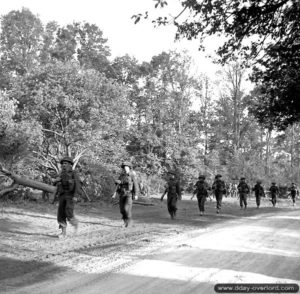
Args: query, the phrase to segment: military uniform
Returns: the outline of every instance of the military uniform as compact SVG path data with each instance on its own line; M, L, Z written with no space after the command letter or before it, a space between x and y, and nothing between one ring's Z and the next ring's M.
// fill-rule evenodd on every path
M57 193L59 201L58 209L57 214L57 219L60 229L62 229L62 236L65 236L66 234L67 221L77 229L78 225L78 222L74 215L74 208L75 198L79 197L80 193L80 181L79 177L75 171L71 170L62 170L59 180L57 184ZM66 157L61 160L61 164L67 162L73 165L73 161L70 157Z
M177 203L178 199L181 199L181 191L179 182L175 177L175 172L171 171L168 173L173 176L169 179L167 183L166 188L161 198L162 201L166 193L167 195L167 202L168 212L173 220L176 215L177 209Z
M221 179L222 176L220 175L216 175L215 180L212 186L212 191L213 189L216 199L216 206L217 212L218 214L221 208L223 195L224 194L226 193L225 185L225 182L222 180Z
M138 185L135 174L132 170L130 170L128 174L124 169L122 173L120 175L117 182L117 187L116 191L119 196L119 206L121 215L124 222L125 227L129 226L132 220L132 210L133 198L139 197L138 196L138 192L139 190ZM128 162L124 162L121 166L123 169L126 165L127 166L131 169L132 165Z
M289 188L291 197L292 198L293 206L295 205L295 202L297 191L296 185L293 183L291 184L293 185Z
M261 207L260 206L261 201L261 197L264 197L265 195L263 187L261 186L261 182L259 181L257 181L257 184L253 187L252 191L254 191L256 199L257 208Z
M249 186L248 185L245 181L245 178L241 178L237 188L238 188L240 203L241 210L244 207L245 210L247 207L247 195L249 194L250 190Z
M199 179L196 183L195 186L194 194L196 194L198 202L199 212L200 210L200 215L204 215L203 214L205 210L205 202L208 195L208 191L210 188L208 184L205 180L205 176L201 175L200 174Z
M273 182L269 190L271 195L271 201L273 205L273 207L275 207L277 202L277 197L279 194L279 188L277 187L275 182Z

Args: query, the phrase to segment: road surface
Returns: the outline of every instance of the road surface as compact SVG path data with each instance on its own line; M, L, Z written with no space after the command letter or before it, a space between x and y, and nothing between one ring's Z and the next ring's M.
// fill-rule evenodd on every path
M37 269L32 268L32 259L28 270L16 277L8 276L1 280L0 292L11 293L72 293L77 294L103 293L107 294L118 293L126 294L181 293L215 293L214 286L218 283L295 283L300 285L300 211L298 207L294 207L286 200L280 200L278 209L273 207L265 200L260 209L256 209L252 198L248 210L240 210L236 200L226 200L220 216L215 213L215 202L208 202L205 216L199 216L195 202L187 199L179 204L178 218L170 221L166 212L166 204L155 201L153 206L135 208L135 225L127 230L121 227L116 213L108 219L106 214L101 215L101 225L106 223L107 227L95 230L94 234L77 236L63 240L54 240L51 250L40 244L42 254L49 253L46 259L36 259L37 264L49 260L48 264ZM86 244L82 243L83 236L95 241ZM73 244L74 240L81 244L78 248ZM95 233L102 241L98 243ZM13 220L7 216L6 221ZM60 248L65 249L59 254ZM105 208L108 214L110 208ZM19 212L14 210L11 214ZM11 259L12 255L7 255Z

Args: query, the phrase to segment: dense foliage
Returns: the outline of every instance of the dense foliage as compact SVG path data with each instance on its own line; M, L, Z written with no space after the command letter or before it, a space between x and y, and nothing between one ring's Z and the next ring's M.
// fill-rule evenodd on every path
M238 58L247 66L256 66L251 79L261 88L261 94L256 97L258 103L252 107L253 114L258 118L260 122L271 121L276 128L283 129L300 120L299 112L300 94L299 90L300 80L299 72L300 62L300 24L299 20L300 10L300 2L296 0L246 0L242 1L238 0L184 0L180 2L183 8L177 16L161 16L153 20L154 24L163 25L173 23L177 28L176 38L198 39L200 49L206 48L202 40L211 36L218 37L219 49L216 51L222 64ZM167 9L167 0L156 0L156 7ZM143 17L142 13L133 16L136 23ZM147 12L145 18L149 17Z
M274 73L267 83L267 76L260 75L257 68L257 81L262 84L249 94L242 88L245 77L244 67L238 62L228 62L213 80L202 74L191 73L193 62L186 52L164 52L152 57L150 62L140 62L128 55L110 59L110 50L100 28L92 24L75 23L62 27L54 22L43 25L37 16L25 8L21 11L13 11L2 17L0 36L0 74L1 82L0 105L0 164L18 173L51 183L51 178L57 174L61 157L67 155L72 156L89 193L95 197L108 197L114 187L113 178L120 170L120 163L125 160L131 160L141 181L152 185L152 191L157 192L163 185L163 180L166 170L173 169L181 176L183 187L188 189L202 172L212 181L216 173L222 173L226 181L236 182L242 174L251 182L261 178L267 186L273 180L282 184L300 180L299 167L299 124L295 123L296 109L275 106L282 100L277 98L277 87L285 97L291 97L291 87L298 91L297 58L293 64L289 55L269 51L269 64L286 60L277 77ZM275 117L287 128L281 132L275 132L273 126ZM187 1L192 9L193 1Z

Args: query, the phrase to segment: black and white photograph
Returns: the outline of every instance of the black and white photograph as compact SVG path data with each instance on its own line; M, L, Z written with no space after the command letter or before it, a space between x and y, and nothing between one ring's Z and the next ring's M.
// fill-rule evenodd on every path
M2 0L0 4L0 294L203 294L226 293L300 293L300 0L110 0Z

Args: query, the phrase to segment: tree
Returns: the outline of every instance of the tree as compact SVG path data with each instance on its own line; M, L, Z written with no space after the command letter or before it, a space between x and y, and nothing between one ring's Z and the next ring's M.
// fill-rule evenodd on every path
M300 119L299 114L293 111L299 107L299 83L299 62L300 28L299 16L300 12L300 4L298 0L275 0L271 1L265 0L260 1L250 0L241 1L237 0L218 0L206 1L189 0L181 2L183 9L176 17L160 17L153 21L160 26L172 22L177 28L176 38L199 39L201 49L204 49L203 41L206 36L223 36L224 40L217 51L221 63L225 63L240 56L247 65L251 60L260 65L254 73L253 80L262 84L263 89L265 89L263 99L257 113L258 118L269 116L277 128L284 128ZM156 7L166 7L167 1L163 0L156 0ZM133 17L137 23L141 19L142 13Z
M265 66L264 70L255 66L252 78L258 85L258 90L254 98L256 102L252 108L252 113L256 116L260 123L264 124L271 120L279 129L284 129L296 122L300 121L300 115L299 111L300 107L300 40L299 43L290 45L285 43L267 49L268 57L266 61L260 62Z
M85 68L94 69L100 72L104 73L109 71L110 67L108 58L110 55L110 48L106 45L107 39L103 39L103 33L96 25L87 23L77 24L78 29L79 41L79 47L77 50L77 58L81 65Z
M130 97L131 104L134 106L135 111L131 128L132 134L129 138L128 150L132 156L135 156L138 165L142 166L147 174L163 173L166 168L181 168L183 172L195 157L194 147L193 143L196 137L194 131L190 126L190 110L193 96L196 91L196 84L194 79L190 74L191 58L185 53L173 52L165 52L153 57L149 64L145 62L138 68L132 67L133 63L128 63L127 70L122 71L124 77L128 77L123 80L127 82L133 77L139 74L138 83L134 78L130 88L136 89ZM129 68L134 69L128 74Z
M126 128L129 109L125 99L126 94L122 88L94 70L83 70L75 63L66 63L56 62L37 68L26 75L17 79L9 95L18 100L18 118L20 122L29 118L34 118L42 127L44 142L36 153L45 167L56 170L61 157L66 155L74 157L76 162L88 148L89 155L104 161L113 161L115 154L109 153L108 158L101 158L101 154L105 154L104 149L108 151L114 150L122 138Z
M22 121L22 122L15 119L17 108L17 100L8 98L10 97L4 93L0 93L0 162L10 169L15 168L17 163L19 171L25 170L21 165L29 159L33 151L38 149L38 147L42 142L42 132L41 127L38 122L31 118Z
M103 39L103 33L97 26L92 24L75 22L64 27L59 27L53 22L47 24L44 39L44 51L45 53L49 52L51 59L58 60L64 62L73 60L77 60L83 68L90 69L94 69L100 72L108 74L111 70L108 58L110 55L110 48L106 45L107 39Z
M37 64L39 59L39 53L42 42L43 26L39 18L31 13L28 9L22 8L21 12L13 10L6 15L2 16L1 21L0 47L1 49L1 65L9 72L23 75Z
M52 22L47 23L44 30L43 37L43 45L41 49L40 58L40 63L42 64L46 64L52 61L52 53L54 52L55 40L57 32L59 28L59 25L54 21L50 21Z

